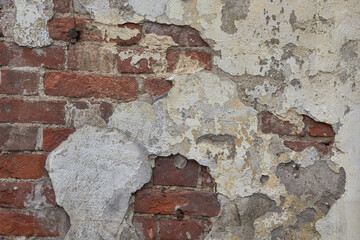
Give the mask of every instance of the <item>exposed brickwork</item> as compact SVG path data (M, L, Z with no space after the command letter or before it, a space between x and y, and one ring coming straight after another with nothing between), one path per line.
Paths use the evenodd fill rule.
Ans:
M49 72L44 79L44 84L45 94L56 96L63 96L76 98L89 97L105 98L105 97L123 100L134 100L137 98L138 84L134 78L130 77L119 77L99 75L89 74L81 74L69 72Z
M32 49L19 46L13 43L8 43L0 42L0 66L5 65L19 67L42 67L50 69L63 69L65 61L65 48L60 46L52 46L44 48L38 49Z
M206 226L210 225L209 218L219 215L220 205L214 192L214 182L204 166L200 166L196 161L181 158L177 155L168 157L157 157L155 160L152 182L146 185L146 187L136 192L134 208L135 214L133 220L138 233L146 239L189 239L189 233L192 239L201 239L205 232L209 230ZM204 178L205 170L208 175ZM212 184L209 184L209 178Z
M18 99L0 99L0 122L35 122L39 123L60 124L65 124L65 112L64 110L65 102L57 101L33 101Z
M328 154L331 150L333 145L335 134L331 125L325 123L317 122L309 117L304 115L303 118L304 127L300 128L294 124L293 124L288 121L283 121L276 116L268 112L264 112L259 114L260 127L262 132L276 134L280 136L285 140L284 145L294 151L299 152L304 150L309 147L314 147L319 152L323 154Z
M0 178L8 178L31 179L35 179L40 178L46 175L46 171L44 167L47 155L31 154L0 154Z
M68 55L68 68L74 70L80 70L93 72L110 73L113 69L115 65L115 57L111 49L95 45L85 44L78 44L74 45L70 45Z
M75 132L75 129L69 128L60 128L58 129L44 129L43 132L43 150L47 152L49 152L53 150L57 147L64 141L68 138L68 136L74 132Z
M149 78L144 81L144 88L146 92L150 95L155 97L160 96L166 93L171 89L172 85L173 84L169 81L164 80L166 79L156 78Z
M37 95L38 91L38 86L40 78L39 74L35 72L22 71L16 70L1 70L0 83L0 94L19 95Z
M167 72L188 72L185 70L190 69L192 69L194 63L181 60L184 58L190 59L196 62L196 65L199 65L198 68L207 70L211 70L211 56L209 53L202 51L193 51L173 50L169 50L167 53L166 57L168 64Z
M167 93L172 87L171 76L167 69L180 66L184 67L184 58L192 63L185 67L192 67L193 62L200 66L194 70L211 69L211 56L207 51L209 46L201 37L198 31L190 27L150 23L128 23L111 27L96 23L85 15L72 16L71 0L54 0L54 16L48 23L49 33L54 42L49 47L37 48L21 47L8 38L0 43L0 95L0 220L0 231L1 239L13 239L17 236L40 237L62 239L69 227L69 220L63 210L56 204L55 195L45 165L47 154L55 149L74 132L76 123L72 118L74 112L78 111L85 115L108 122L116 104L144 97L157 98ZM192 239L197 239L204 235L206 223L210 217L218 214L219 204L214 193L215 185L209 173L194 161L189 161L185 167L175 167L173 158L158 158L150 188L139 191L136 198L136 212L133 221L139 234L146 239L182 239L190 234ZM143 41L147 34L169 37L174 41L173 49L146 46ZM75 44L70 44L68 38L69 30L76 28L80 33L80 38ZM160 201L153 210L150 201L155 198ZM181 207L183 212L178 212L175 203ZM173 53L173 61L165 58ZM6 0L5 5L12 3ZM100 116L89 116L97 113ZM140 199L141 193L146 194ZM159 212L155 216L152 212ZM161 193L163 187L167 188ZM183 62L179 65L179 59Z
M154 69L152 67L159 61L161 57L161 53L159 52L150 51L142 49L119 49L118 63L117 67L119 72L124 73L154 73Z

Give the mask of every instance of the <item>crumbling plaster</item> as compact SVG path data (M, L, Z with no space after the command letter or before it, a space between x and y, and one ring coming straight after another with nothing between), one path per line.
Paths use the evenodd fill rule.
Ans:
M155 21L168 24L189 25L199 30L202 36L210 45L214 54L214 69L212 73L206 72L172 76L174 86L168 95L153 103L139 100L131 103L123 103L118 105L107 126L79 128L72 136L49 156L47 164L59 205L63 206L70 216L72 224L70 233L81 234L83 229L91 236L101 235L108 231L120 237L119 226L127 210L129 195L148 181L146 174L137 179L138 172L147 171L150 166L145 157L150 154L165 155L179 153L204 165L209 166L217 184L217 191L222 204L258 194L266 195L280 206L282 196L288 199L281 211L270 211L253 221L253 231L256 238L271 238L277 228L296 224L298 215L309 207L305 200L288 193L276 174L278 164L294 161L304 167L311 166L318 161L326 161L333 171L338 173L341 166L346 173L345 193L330 209L327 214L319 215L315 218L316 228L313 238L332 239L356 239L360 233L358 228L360 199L359 155L360 81L359 61L360 21L360 5L358 0L305 1L259 0L241 1L237 6L223 0L156 0L149 4L134 0L75 0L75 10L89 14L98 23L111 26L127 22ZM331 155L324 157L311 147L300 153L273 146L283 142L275 135L261 133L258 129L257 112L267 110L286 118L289 112L308 115L320 121L332 124L336 132L335 143ZM46 23L52 16L52 0L23 1L15 0L16 18L11 36L20 46L41 47L51 44ZM111 185L114 195L103 194L101 201L94 202L89 192L95 191L93 183L77 190L69 187L78 176L86 178L90 168L100 169L114 165L124 166L134 178L117 186ZM115 224L104 226L101 221L107 221L106 205L119 190L124 192ZM241 234L234 228L215 228L208 236L209 239L240 239ZM77 213L78 203L84 208L96 207L102 217L95 225L90 224L91 212ZM215 143L210 139L229 134L234 140ZM122 143L129 147L117 151L117 158L108 150ZM77 164L60 166L60 161L71 162L70 155L79 156ZM88 159L85 149L94 152L92 166L84 164ZM242 16L231 17L234 11L227 8L238 8ZM270 177L264 185L258 180L264 174ZM126 161L129 154L137 156L138 161ZM99 181L109 181L105 174L99 176ZM69 178L58 173L69 171ZM88 149L89 143L94 143L95 148ZM203 136L209 136L203 141L196 141ZM99 141L107 136L109 141ZM257 81L251 81L256 75ZM84 201L78 202L79 197Z

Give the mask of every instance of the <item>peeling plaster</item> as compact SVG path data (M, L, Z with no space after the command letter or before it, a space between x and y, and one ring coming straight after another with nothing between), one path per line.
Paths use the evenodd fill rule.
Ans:
M282 212L267 212L254 222L254 234L260 238L270 238L272 234L291 236L298 233L284 231L287 227L296 224L299 215L309 207L303 200L288 194L285 187L275 175L277 165L293 161L305 168L324 160L333 171L343 166L347 176L344 196L334 203L327 215L317 215L314 219L317 231L313 237L327 239L356 238L360 233L356 223L360 222L360 217L354 214L360 205L359 175L356 168L359 157L358 125L360 100L359 48L360 32L360 7L357 0L341 1L292 1L288 2L259 0L241 1L241 12L229 11L222 0L199 0L195 1L167 0L156 1L150 7L142 1L128 0L115 1L91 0L75 0L75 6L90 15L98 23L112 25L148 20L171 24L189 25L197 29L217 54L214 58L215 72L211 73L204 72L173 76L174 87L166 97L151 104L140 101L118 105L107 127L105 122L88 124L102 127L97 132L82 136L77 132L49 156L48 165L55 188L56 194L60 196L66 192L61 186L62 178L56 181L54 177L61 168L57 168L55 159L61 156L61 152L84 141L84 136L99 136L113 131L129 143L138 142L143 150L136 149L135 153L166 155L179 153L209 167L218 187L218 193L223 195L223 202L249 197L255 194L264 194L276 202L277 206L281 204L281 198L287 195ZM294 123L301 124L296 116L306 114L316 120L339 126L332 153L329 157L321 156L313 147L297 153L279 148L283 140L271 134L263 134L257 130L257 112L265 109ZM47 22L52 16L52 1L37 0L28 5L22 0L16 0L16 18L12 36L19 45L34 47L49 45L51 41L46 28ZM235 139L234 146L218 141L205 141L195 144L203 135L212 136L232 135ZM230 229L217 232L218 239L237 239L240 234ZM157 41L169 46L173 44L168 38L147 40L147 45ZM79 115L75 114L74 121L78 120L77 128L84 126ZM94 235L102 231L101 227L91 226ZM246 80L254 77L262 78L259 84ZM251 98L252 104L239 99L239 95ZM259 182L263 173L270 177L265 183ZM139 188L147 181L143 179L135 184ZM312 228L305 226L303 232L309 233ZM125 203L120 215L123 216L127 207ZM72 204L71 199L68 203L59 201L59 205ZM121 224L121 216L113 227ZM240 76L243 81L231 81ZM240 94L239 85L245 90ZM75 224L71 230L77 232ZM304 235L295 235L301 239ZM234 147L236 154L231 154Z

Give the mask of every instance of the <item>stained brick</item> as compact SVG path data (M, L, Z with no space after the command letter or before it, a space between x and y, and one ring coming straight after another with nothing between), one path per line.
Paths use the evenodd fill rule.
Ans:
M202 182L204 186L212 188L216 185L215 184L214 180L210 174L206 166L202 166L201 168Z
M70 11L70 6L71 0L53 0L54 4L54 11L58 13L69 13Z
M149 78L144 81L144 88L146 92L150 95L155 97L160 96L166 93L171 89L172 85L172 83L171 82L161 78Z
M13 66L42 67L52 69L63 69L65 60L65 51L64 47L60 46L52 46L39 49L34 48L34 49L23 47L17 45L12 43L8 43L0 42L0 66L4 65Z
M64 141L68 138L69 135L75 132L75 129L69 128L58 128L56 129L44 129L43 132L43 150L49 152L53 150L57 147Z
M122 100L134 100L137 98L138 84L134 78L130 77L122 77L108 76L89 74L83 74L68 72L50 72L45 75L44 82L44 86L45 94L55 96L62 96L78 98L85 97L105 98L105 97Z
M134 216L133 219L133 223L138 234L139 235L141 236L140 239L149 240L155 240L156 238L157 228L157 224L155 219L147 217L138 216Z
M4 207L21 208L25 207L25 202L29 201L27 200L33 198L34 183L30 182L4 182L0 183L0 207Z
M135 44L140 41L141 37L141 26L131 23L121 24L123 25L118 25L117 29L118 35L113 32L110 35L105 27L103 32L94 24L92 19L82 18L76 18L76 30L80 32L80 41L108 42L115 43L119 45L131 45ZM75 28L74 18L54 18L48 23L50 35L51 39L58 40L67 41L67 37L68 33L71 29ZM136 34L128 39L127 35L129 31L134 31ZM121 37L121 32L123 31L125 37ZM114 31L116 28L112 26L111 31Z
M59 231L60 217L55 210L51 211L46 211L37 212L16 210L12 210L0 209L0 234L5 235L31 236L45 237L48 236L59 236Z
M94 72L100 72L107 73L112 72L115 64L115 56L110 48L103 47L90 44L77 44L75 45L70 45L68 56L68 68L74 70L80 70Z
M36 101L17 99L0 99L0 122L33 122L55 124L65 124L65 114L64 110L65 102L55 101Z
M317 122L312 119L310 119L309 129L309 133L311 136L318 137L334 137L335 135L335 134L331 125L325 123Z
M157 158L155 164L153 171L153 180L155 185L164 185L181 186L196 187L198 178L198 168L199 166L196 161L190 160L187 162L186 166L181 169L176 168L174 164L174 158Z
M166 219L162 219L160 222L160 239L163 240L181 240L188 239L197 240L202 239L201 237L204 231L204 225L202 221L203 220L182 220L182 221Z
M174 215L178 207L184 212L185 216L206 216L208 217L217 216L219 212L220 206L215 195L210 192L188 191L162 190L158 189L140 189L135 195L135 212L141 213L156 214L161 214Z
M299 152L300 152L311 146L316 148L317 150L323 154L327 154L329 153L331 149L333 144L332 142L328 143L317 142L299 141L284 141L284 145L294 151Z
M126 73L154 73L154 71L153 67L157 62L161 60L161 53L142 49L119 49L118 53L118 62L117 67L119 72Z
M46 175L45 164L46 159L47 155L27 154L0 154L0 178L10 178L29 179L33 179L40 178Z
M299 129L298 126L297 126L293 124L288 121L283 121L274 115L268 112L266 112L261 115L261 128L262 132L267 133L271 133L281 135L286 135L290 136L291 135L295 135L304 136L305 134L305 126L303 129ZM305 118L302 120L305 121Z
M208 47L208 45L201 37L198 31L190 27L186 26L180 26L161 24L149 22L146 22L143 27L144 32L150 34L154 34L162 36L168 36L172 38L174 42L178 44L179 46L196 47Z
M166 57L168 65L167 71L170 72L184 73L196 71L199 71L203 69L207 70L211 70L211 55L208 53L203 51L177 50L168 50L167 53Z
M22 95L37 95L38 81L39 83L40 76L39 74L35 72L31 72L15 70L1 70L0 80L0 93L5 94L13 95L17 94Z
M12 151L23 150L21 151L28 150L35 150L36 144L37 135L38 131L37 127L29 127L17 126L5 125L1 125L0 128L0 150L7 150Z

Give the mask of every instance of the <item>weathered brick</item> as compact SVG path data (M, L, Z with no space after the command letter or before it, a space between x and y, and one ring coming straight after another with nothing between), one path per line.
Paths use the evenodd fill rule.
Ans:
M135 195L135 212L141 213L174 215L178 207L184 212L185 216L205 216L210 217L217 216L219 212L220 206L215 194L210 192L188 191L163 190L157 189L140 189Z
M157 62L161 60L161 53L142 49L119 49L118 53L118 62L117 67L119 72L124 73L154 73L154 71L153 67Z
M196 219L177 221L179 220L162 219L160 222L160 239L163 240L181 240L188 239L197 240L202 239L201 236L203 235L204 229L204 225L202 221L203 220L194 220Z
M215 184L214 180L210 174L207 167L206 166L202 166L201 169L202 182L204 186L212 188L216 185Z
M112 116L113 112L113 105L110 103L106 102L102 102L100 103L100 107L101 117L106 121L104 122L108 123L110 117Z
M103 47L90 44L77 44L75 45L70 45L68 55L68 68L74 70L80 70L94 72L100 72L107 73L112 72L115 64L115 56L110 48Z
M13 210L0 209L0 234L5 235L31 236L45 237L48 236L59 236L59 225L63 222L60 218L64 216L59 215L57 210L35 212L31 211Z
M172 38L174 42L178 44L179 46L194 47L208 47L208 45L201 37L198 31L190 27L186 26L181 26L161 24L149 22L146 22L143 27L143 31L148 34L154 34L162 36L168 36Z
M300 152L311 146L316 148L317 150L323 154L327 154L329 153L331 149L333 144L332 142L328 143L317 142L299 141L284 141L284 145L294 151L299 152Z
M75 129L69 128L58 128L56 129L44 129L43 132L43 150L49 152L53 150L58 147L61 143L67 139L69 135L75 132Z
M92 19L82 18L76 18L76 30L80 32L80 41L110 42L115 43L119 45L131 45L135 44L140 41L141 37L141 26L131 23L122 24L117 26L118 30L115 26L108 30L104 27L103 32L94 24ZM67 41L67 37L68 33L71 29L75 28L74 18L65 17L67 18L55 18L48 22L50 36L52 39L57 40ZM129 37L130 31L134 31L134 35ZM116 32L107 33L109 31L113 31L116 29Z
M305 125L303 129L299 129L299 127L294 124L293 124L288 121L283 121L281 120L277 117L269 112L265 112L260 115L261 117L261 128L262 132L267 133L271 133L281 135L295 136L293 135L304 136L305 134ZM303 118L303 121L305 121L305 118Z
M1 125L0 128L0 150L16 151L23 150L21 151L30 150L35 150L38 130L37 127L29 127L17 126L5 125Z
M46 159L47 155L29 154L0 154L0 178L10 178L29 179L33 179L40 178L46 175L45 164Z
M53 0L54 4L54 11L58 13L69 13L70 11L70 6L71 0Z
M4 182L0 183L0 207L4 207L21 208L25 207L25 202L29 201L27 200L33 198L34 183L30 182Z
M153 170L153 181L155 185L162 185L181 186L196 187L198 179L198 169L199 165L196 161L192 160L187 161L186 166L181 169L176 168L174 164L174 158L160 158L160 157L156 159L155 166Z
M147 217L138 216L134 216L133 219L133 223L137 232L138 235L141 236L140 239L149 240L155 240L156 238L157 228L157 224L155 219Z
M34 49L23 47L17 45L12 43L8 43L0 42L0 66L4 65L13 66L42 67L52 69L63 69L65 61L65 48L61 46L52 46L39 49L34 48Z
M44 88L45 94L55 96L62 96L78 98L85 97L105 98L105 97L122 100L134 100L137 98L138 84L134 78L128 77L121 77L87 74L83 74L68 72L50 72L45 75L44 82Z
M335 134L331 125L325 123L319 122L317 122L312 119L310 119L309 128L309 133L311 136L318 137L334 137L335 135Z
M25 95L37 95L38 91L37 89L40 77L39 73L33 72L24 71L16 70L1 70L0 75L0 93L3 94L16 95L14 94Z
M179 50L178 50L168 50L167 53L166 57L168 65L167 71L170 72L183 73L199 71L203 69L207 70L211 70L211 56L209 53L202 51Z
M172 85L172 83L171 82L161 78L149 78L144 81L144 88L147 93L152 96L157 97L162 95L166 93L171 89Z
M50 205L56 206L55 198L55 194L51 185L50 182L44 181L46 182L33 183L35 182L0 182L0 207L13 208L19 208L32 207L35 203L37 207L49 206Z
M64 110L65 102L55 101L36 101L17 99L0 99L0 122L33 122L55 124L65 124L65 114Z
M68 33L70 30L75 28L75 25L74 18L55 18L48 22L48 24L50 37L54 40L58 40L67 41L68 39ZM95 35L93 38L101 40L101 33L100 31L96 32L94 29L91 33L89 29L85 32L83 32L87 29L87 25L93 21L91 19L81 18L76 18L76 30L80 31L81 33L81 39L85 38L89 38Z

